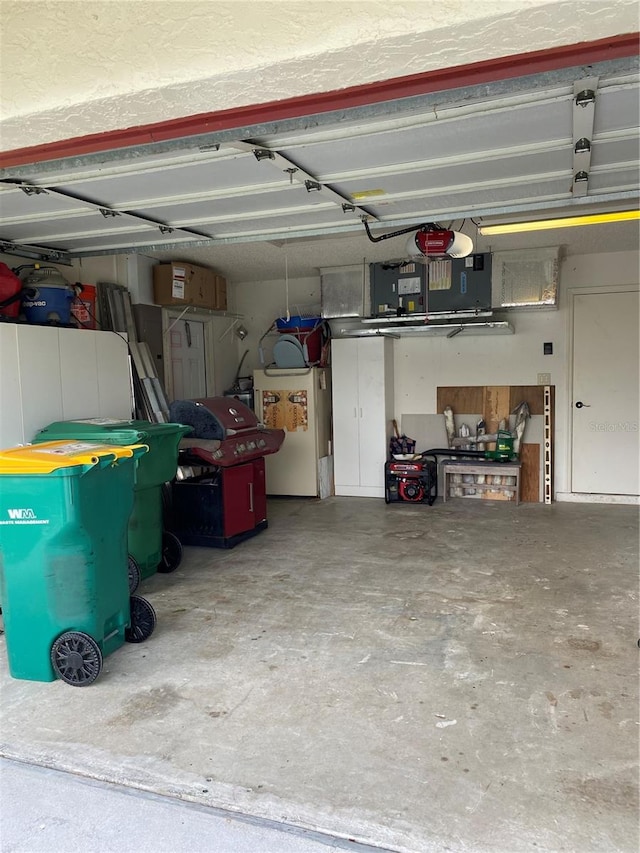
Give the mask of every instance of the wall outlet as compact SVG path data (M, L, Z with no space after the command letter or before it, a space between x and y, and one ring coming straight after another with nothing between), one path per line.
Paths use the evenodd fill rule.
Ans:
M537 373L537 379L538 385L551 385L551 373Z

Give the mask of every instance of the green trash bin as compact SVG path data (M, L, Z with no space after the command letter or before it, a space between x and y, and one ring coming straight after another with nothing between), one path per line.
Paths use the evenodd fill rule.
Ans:
M127 578L127 522L132 509L135 461L148 451L144 445L118 447L88 443L58 441L0 451L0 585L10 674L15 678L50 682L57 677L74 686L90 685L101 672L103 657L118 649L124 641L139 642L149 637L155 625L155 612L146 600L129 594Z
M137 466L133 512L130 517L128 531L130 593L135 591L140 581L149 577L156 572L171 572L177 568L182 558L182 545L174 534L163 530L162 485L176 476L179 442L184 435L192 431L192 427L174 423L154 423L142 420L121 420L107 417L51 423L37 434L33 442L68 439L119 445L146 443L150 452L140 459Z

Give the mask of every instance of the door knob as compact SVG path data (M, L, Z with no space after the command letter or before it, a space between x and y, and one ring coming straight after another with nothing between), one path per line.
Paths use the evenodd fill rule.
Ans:
M580 409L584 407L590 407L590 404L585 404L581 401L579 401L575 403L575 407L578 409Z

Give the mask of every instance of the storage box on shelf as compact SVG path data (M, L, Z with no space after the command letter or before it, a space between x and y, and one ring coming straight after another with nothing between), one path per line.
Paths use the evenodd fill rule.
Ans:
M153 269L154 301L160 305L191 305L212 310L226 310L227 306L226 279L213 270L182 262L174 261L169 263L156 265Z

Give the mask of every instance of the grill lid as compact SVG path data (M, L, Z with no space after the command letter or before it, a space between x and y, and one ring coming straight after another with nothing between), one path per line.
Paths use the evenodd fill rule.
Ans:
M224 397L215 397L202 399L174 401L170 407L169 419L192 426L194 431L192 437L210 440L223 440L230 436L257 431L259 427L259 422L254 412L237 399Z

